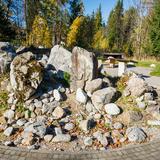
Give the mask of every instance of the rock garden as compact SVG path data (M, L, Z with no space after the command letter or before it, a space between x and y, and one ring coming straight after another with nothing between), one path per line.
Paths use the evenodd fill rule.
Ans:
M141 76L132 72L127 72L121 77L113 78L103 73L96 57L94 53L89 52L83 48L75 47L71 52L59 45L53 47L49 55L36 55L29 51L24 53L18 54L10 44L5 42L0 42L0 144L2 145L19 147L31 149L48 149L62 151L104 150L122 147L126 145L140 143L145 143L160 137L160 91L156 88L149 86Z

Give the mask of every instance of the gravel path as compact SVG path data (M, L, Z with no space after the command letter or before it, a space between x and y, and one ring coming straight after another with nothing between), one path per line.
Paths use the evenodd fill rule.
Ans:
M150 76L151 68L137 67L131 67L126 69L129 71L133 71L139 74L142 74L147 83L151 86L158 88L160 88L160 77ZM118 75L118 68L105 68L106 73L114 77Z

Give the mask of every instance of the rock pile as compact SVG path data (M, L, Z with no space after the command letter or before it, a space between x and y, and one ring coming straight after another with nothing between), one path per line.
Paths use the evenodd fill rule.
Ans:
M100 78L97 73L97 68L94 54L87 51L79 47L75 47L71 57L71 53L65 49L59 46L55 46L52 50L49 58L44 56L40 61L36 60L31 52L24 53L15 57L11 64L10 81L12 89L10 90L8 102L9 109L4 112L0 126L0 131L3 131L3 134L11 140L9 141L4 141L4 145L26 146L30 149L34 149L40 147L52 146L55 150L59 149L64 150L68 149L75 150L89 149L104 150L110 147L118 147L127 142L135 142L140 143L147 140L148 135L145 127L140 124L135 124L135 122L139 122L146 116L144 111L145 109L149 113L153 108L154 112L154 117L158 117L160 113L157 112L157 103L152 89L147 85L143 79L136 76L131 76L124 91L123 95L120 99L127 99L129 103L135 105L134 109L126 108L128 104L120 103L117 100L117 88L111 87L109 79L106 77ZM66 86L63 80L66 71L70 76L72 81L71 83L71 87ZM40 63L45 59L44 68ZM58 59L59 54L65 59ZM151 119L148 124L155 124ZM59 76L60 70L63 76ZM128 123L125 123L127 119L129 119Z

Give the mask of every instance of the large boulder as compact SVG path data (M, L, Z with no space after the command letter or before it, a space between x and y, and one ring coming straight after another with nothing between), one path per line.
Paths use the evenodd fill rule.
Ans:
M108 88L104 88L100 90L94 92L91 98L93 104L97 110L102 110L104 105L112 102L114 99L116 93L116 89L112 87L106 87Z
M72 71L71 80L72 78L71 88L76 91L79 88L83 89L85 85L86 82L91 81L97 77L97 64L98 66L97 60L95 56L92 52L88 52L88 51L84 49L79 47L75 47L72 52Z
M18 97L20 97L26 99L30 98L36 91L43 78L43 68L40 64L40 63L35 60L34 55L30 52L26 52L14 58L13 62L11 63L10 80L12 88L16 94L18 99Z
M71 54L72 56L71 52L70 52L62 47L63 46L57 45L52 48L48 62L48 65L52 65L50 66L55 67L56 70L59 71L70 73L71 73Z
M4 72L9 70L9 66L11 62L16 55L16 53L13 47L7 42L0 42L0 73L4 73Z
M140 96L144 94L144 93L149 91L150 89L148 85L145 81L144 79L137 77L133 76L131 77L130 78L128 82L127 81L127 86L124 92L127 92L131 94L131 96L139 97Z

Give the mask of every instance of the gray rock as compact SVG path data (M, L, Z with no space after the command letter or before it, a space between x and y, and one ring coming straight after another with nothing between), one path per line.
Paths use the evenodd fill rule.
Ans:
M51 65L55 67L57 71L58 70L65 72L71 73L71 67L72 63L71 58L72 55L71 52L70 52L62 47L63 46L57 45L52 48L48 62L48 65Z
M132 127L131 127L126 130L126 134L128 138L129 141L132 142L136 142L140 143L144 141L145 140L147 136L144 131L140 128Z
M49 103L50 101L50 99L53 98L54 101L54 97L52 97L49 99L47 98L45 98L41 101L45 104Z
M42 108L42 104L43 105L41 101L38 101L34 103L35 107L38 108Z
M137 104L138 108L143 109L147 108L146 107L146 103L144 102L138 102Z
M155 126L160 126L160 120L148 120L147 123L148 125Z
M98 132L93 133L93 135L103 146L107 146L108 145L108 141L105 135L103 135L100 131L96 131Z
M13 141L5 141L4 144L6 146L14 146L14 145Z
M15 123L19 126L23 126L27 121L24 119L20 119Z
M115 122L117 123L114 123L113 127L116 129L122 129L123 128L123 124L119 122Z
M84 120L80 121L79 126L80 129L85 132L89 131L92 127L94 127L93 123L94 125L94 121L91 119L87 119L89 120Z
M153 93L145 93L144 96L144 100L147 101L153 101L154 99Z
M68 130L69 131L74 129L75 125L72 123L67 123L66 125L65 123L64 129Z
M129 120L130 123L140 121L143 117L142 113L138 111L129 111L128 114L129 118L128 116Z
M87 81L90 81L96 78L97 76L98 67L98 63L96 58L94 54L82 48L76 47L75 47L72 52L72 66L71 83L71 88L75 91L79 88L83 89Z
M76 92L76 100L81 103L86 104L87 100L87 94L80 88L78 88Z
M110 103L105 105L105 109L106 113L112 116L114 116L120 114L120 109L117 105L113 103Z
M15 115L15 112L14 111L10 109L11 110L7 110L4 114L4 117L8 119L13 119Z
M9 71L9 67L11 62L16 55L16 53L13 47L9 42L0 42L0 74L5 72Z
M85 90L86 91L88 95L90 95L94 92L102 88L102 86L103 80L100 78L96 79L95 79L91 81L89 81L86 83Z
M94 115L94 119L99 120L101 119L102 115L99 113L98 113Z
M111 87L107 87L109 88L105 88L97 91L93 93L92 97L91 98L93 104L97 110L102 110L104 105L110 103L111 103L111 102L114 98L116 91L116 89Z
M94 109L95 111L95 109L92 103L90 102L92 101L88 101L85 107L87 112L89 113L93 111Z
M55 133L56 135L63 134L62 131L62 129L58 127L55 127L54 131L55 129Z
M31 52L27 52L25 53L24 53L15 57L11 64L10 79L11 85L15 93L19 95L25 99L23 100L26 100L30 98L36 91L43 78L43 69L41 65L35 60L34 56Z
M85 137L84 140L84 145L87 146L92 146L93 142L92 137Z
M44 136L46 133L46 127L44 123L40 122L34 122L36 123L31 124L25 128L24 127L24 132L31 132L41 137L45 137Z
M55 119L59 119L63 117L65 113L63 109L64 108L58 107L56 107L52 113L52 114Z
M8 137L12 135L14 129L12 128L14 127L8 127L6 130L5 128L4 135Z
M53 135L46 135L45 134L44 139L46 142L51 142L53 138Z
M56 101L61 101L62 99L62 97L59 91L55 89L53 95L54 93L54 97Z
M148 91L149 91L149 87L148 85L144 80L144 79L138 77L132 76L131 76L127 84L127 86L125 90L126 90L130 91L131 95L137 97L141 96L143 94Z
M52 142L70 142L71 140L71 136L68 134L59 134L55 136L52 140Z

